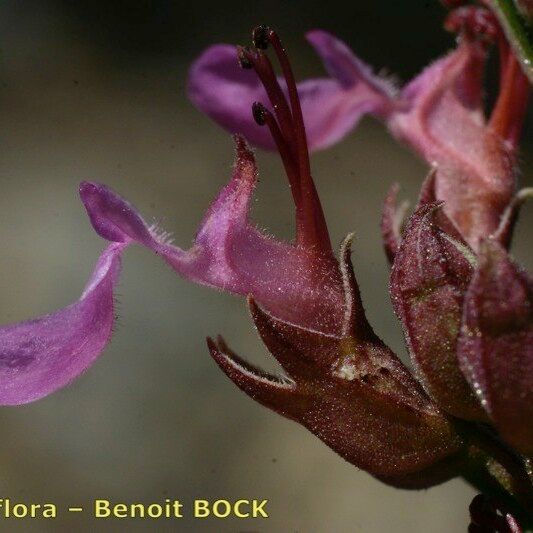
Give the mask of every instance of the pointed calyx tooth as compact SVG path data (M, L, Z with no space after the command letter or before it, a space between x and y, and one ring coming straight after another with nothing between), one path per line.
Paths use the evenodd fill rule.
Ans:
M402 237L403 224L409 205L409 201L403 201L398 207L397 202L397 198L400 188L399 183L394 183L389 189L383 204L381 220L380 224L383 244L388 261L392 264L395 256L400 245Z
M409 351L419 377L428 393L443 409L457 417L470 420L486 420L486 415L460 370L456 353L456 346L459 333L464 295L472 274L472 266L461 251L439 227L435 220L435 215L439 207L438 203L422 205L410 218L402 243L395 260L391 274L390 289L394 310L402 323ZM468 247L463 241L460 246Z
M434 204L435 208L433 211L433 222L443 231L448 235L461 242L464 241L458 229L451 219L446 214L442 208L443 203L438 200L436 192L436 181L438 169L438 165L434 165L424 181L421 188L417 204L415 211L416 211L427 205Z
M326 375L330 373L331 366L338 357L339 337L312 330L276 318L267 311L259 306L250 295L248 301L249 308L256 327L264 343L288 375L296 381L312 379L320 374Z
M533 198L533 187L529 187L520 190L513 198L502 215L499 226L492 236L493 239L501 243L505 248L509 249L512 240L513 234L520 212L522 205L528 200Z
M245 361L228 348L224 341L220 338L215 342L212 338L207 338L208 347L211 355L222 371L244 392L261 404L291 419L298 419L302 410L306 408L306 396L300 390L297 385L282 378L267 373Z
M428 474L434 465L455 455L464 447L453 423L428 397L418 383L399 360L374 333L366 320L350 257L351 234L341 246L339 267L344 289L344 324L333 332L318 331L301 322L293 323L274 315L271 309L258 304L253 297L247 298L251 314L262 340L290 378L290 381L264 372L246 362L231 351L221 338L216 342L208 340L211 355L222 370L239 388L261 404L284 416L297 421L349 462L393 484L405 483L415 472L424 471L424 487L441 481L443 472L441 467Z
M339 263L343 282L345 311L342 332L342 337L352 337L360 342L365 341L375 341L377 338L367 320L362 301L357 281L354 272L351 257L351 246L354 236L353 232L346 236L341 245L339 255Z
M478 395L482 403L502 437L517 450L526 455L533 454L533 359L533 281L531 276L517 266L510 258L506 250L496 241L489 239L482 244L479 255L479 262L465 297L461 330L458 346L458 358L465 376Z

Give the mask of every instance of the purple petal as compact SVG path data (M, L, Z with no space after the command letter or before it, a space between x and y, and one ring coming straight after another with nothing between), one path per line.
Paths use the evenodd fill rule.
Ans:
M458 344L458 355L462 370L503 437L516 449L527 455L533 454L533 358L533 279L514 264L503 247L493 240L487 240L481 248L479 256L479 263L466 294L460 338Z
M249 206L257 179L257 171L254 158L242 139L237 139L237 158L232 178L211 205L201 223L192 247L187 251L169 244L159 237L156 231L148 227L130 204L102 184L88 183L81 184L80 194L95 229L101 236L134 240L156 252L180 275L192 281L242 295L252 294L257 301L277 317L324 331L334 331L342 326L342 283L337 263L329 257L323 258L290 244L277 241L254 227L248 219Z
M116 243L109 246L101 255L82 296L77 302L55 313L39 318L0 328L0 405L17 405L37 400L67 385L89 367L96 359L110 340L114 318L113 290L118 278L120 267L120 255L125 245Z
M244 135L251 144L271 150L276 148L268 129L258 126L253 119L251 109L252 104L256 101L260 101L266 105L269 101L265 92L257 76L253 71L241 68L238 63L236 46L221 44L208 47L191 66L188 79L188 95L193 104L231 133Z
M325 32L315 31L306 35L309 41L323 59L327 69L335 75L333 79L326 78L310 79L297 85L310 149L315 150L325 148L338 141L353 129L363 114L368 113L383 114L390 103L392 86L371 73L370 68L349 53L346 45ZM257 76L253 71L242 69L238 64L236 47L229 45L214 45L207 49L193 64L190 70L188 84L188 93L191 100L199 109L232 133L242 134L253 145L272 150L276 148L268 129L258 126L253 119L251 109L253 102L259 101L269 107L269 100ZM287 95L285 80L279 79L282 88Z
M337 80L342 87L350 90L359 89L366 98L373 101L377 109L388 103L396 96L397 90L394 84L389 80L374 74L371 67L358 58L345 43L328 32L321 30L314 30L306 33L306 38L321 58L328 73L333 79Z
M481 78L486 52L479 43L464 40L456 50L431 65L402 90L401 94L404 110L393 113L389 121L389 126L394 134L408 143L429 163L438 166L435 184L437 199L445 202L445 212L458 227L466 241L476 250L481 239L493 233L497 228L501 215L511 198L514 185L510 151L503 141L486 126L481 106Z

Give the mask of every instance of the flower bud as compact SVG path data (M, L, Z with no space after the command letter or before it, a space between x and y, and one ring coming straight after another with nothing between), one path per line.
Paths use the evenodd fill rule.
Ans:
M496 427L507 442L526 455L533 454L533 356L533 280L512 261L504 248L494 240L486 240L480 250L479 262L465 296L464 308L461 331L458 343L458 356L463 372L480 399L483 406L492 419Z

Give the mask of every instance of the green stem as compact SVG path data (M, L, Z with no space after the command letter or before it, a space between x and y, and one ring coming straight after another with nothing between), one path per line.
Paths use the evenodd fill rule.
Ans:
M531 26L519 12L512 0L489 0L490 5L497 16L504 30L509 43L512 45L517 57L524 72L528 77L533 85L533 31Z

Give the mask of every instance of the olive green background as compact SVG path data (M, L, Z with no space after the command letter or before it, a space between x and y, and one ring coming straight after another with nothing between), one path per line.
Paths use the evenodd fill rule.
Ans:
M8 323L50 312L77 299L104 243L92 230L76 193L80 179L106 182L136 204L148 220L156 219L175 236L175 243L187 247L207 205L230 175L233 153L231 138L193 108L185 96L186 67L203 48L215 42L246 42L253 24L273 24L284 38L299 77L322 74L322 67L303 39L304 30L320 27L341 35L365 60L406 80L453 44L453 38L439 28L444 11L436 1L371 2L309 1L222 2L132 1L67 2L6 0L0 4L0 323ZM61 509L56 521L0 521L0 531L176 531L423 532L442 533L466 531L468 504L475 492L459 479L420 493L388 488L345 462L304 429L255 404L235 388L209 358L204 336L223 333L239 354L275 369L254 331L242 300L185 282L148 251L134 247L125 252L123 273L118 291L119 319L112 342L100 360L73 386L29 406L0 409L0 497L25 502L55 502ZM414 199L427 168L408 151L394 142L378 122L366 118L354 134L332 149L313 155L312 164L334 243L352 229L356 233L354 261L368 315L377 332L404 357L402 334L391 310L387 292L388 272L378 229L382 199L392 181L401 181L405 196ZM120 502L153 502L167 497L181 499L188 508L194 498L269 498L269 520L193 520L190 516L179 521L92 522L89 512L67 516L66 505L89 507L95 497ZM261 180L253 210L254 220L273 233L289 239L293 230L290 195L277 157L259 152ZM526 207L516 236L515 255L531 269L533 263L530 232L533 210ZM532 183L531 119L522 150L523 184Z

